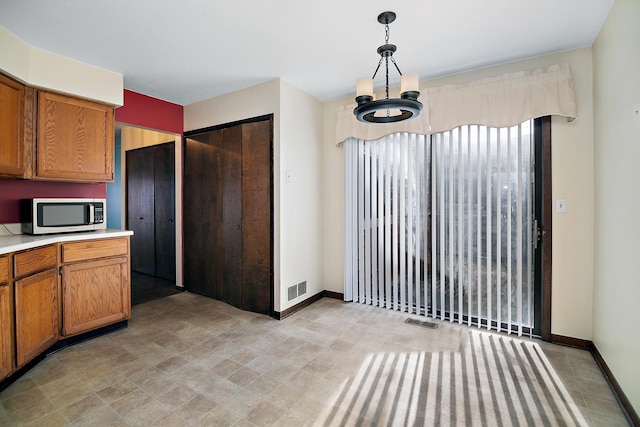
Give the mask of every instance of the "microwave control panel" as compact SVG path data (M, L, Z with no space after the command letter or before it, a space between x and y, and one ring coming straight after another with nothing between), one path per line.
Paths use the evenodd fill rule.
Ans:
M104 221L104 209L102 203L101 203L94 205L94 219L93 223L97 224L98 223L103 223Z

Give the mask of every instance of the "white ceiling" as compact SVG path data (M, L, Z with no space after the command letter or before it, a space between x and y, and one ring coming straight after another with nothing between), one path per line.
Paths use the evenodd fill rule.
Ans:
M377 22L377 15L384 10L395 10L398 19L390 26L390 42L399 46L395 58L402 72L417 72L424 79L539 55L591 45L615 0L324 0L320 1L284 0L0 0L0 24L31 45L124 75L125 88L179 104L185 105L279 77L324 101L354 94L355 79L373 74L379 58L375 49L384 42L384 27ZM376 86L381 86L384 80L376 78Z

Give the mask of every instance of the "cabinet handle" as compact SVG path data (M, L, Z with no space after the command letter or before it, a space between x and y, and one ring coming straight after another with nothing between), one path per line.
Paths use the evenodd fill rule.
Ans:
M140 217L139 220L143 220L143 217Z
M173 219L169 219L168 221L169 223L173 223Z

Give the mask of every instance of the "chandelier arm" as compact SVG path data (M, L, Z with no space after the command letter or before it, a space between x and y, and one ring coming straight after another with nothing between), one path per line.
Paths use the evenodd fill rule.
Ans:
M400 76L402 76L402 73L397 64L394 58L392 57L394 56L391 56L391 60L394 65Z
M379 69L382 63L383 59L383 57L381 57L379 61L375 71L373 75L372 79L375 79L375 75L376 76Z

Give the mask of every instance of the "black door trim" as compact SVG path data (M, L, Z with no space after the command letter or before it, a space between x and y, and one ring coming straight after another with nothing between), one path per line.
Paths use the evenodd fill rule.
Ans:
M534 333L546 341L551 341L552 270L552 178L551 169L552 165L551 142L551 116L534 119L534 151L535 165L534 169L535 179L534 195L535 199L535 217L538 221L540 236L538 247L535 253L535 267L534 276L535 280L534 323Z

